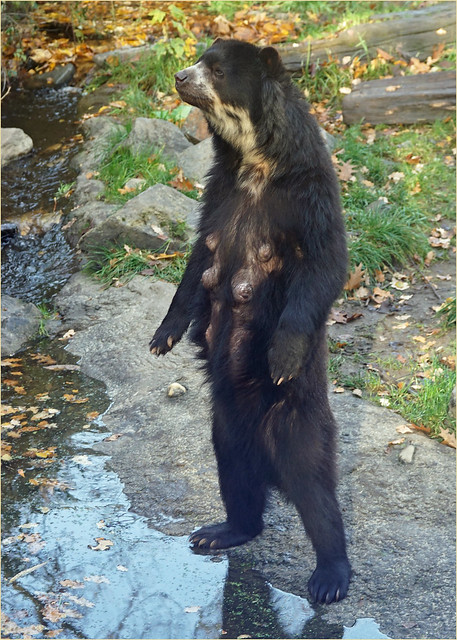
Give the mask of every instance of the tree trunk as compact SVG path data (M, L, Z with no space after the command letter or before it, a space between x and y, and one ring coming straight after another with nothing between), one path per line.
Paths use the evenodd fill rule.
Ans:
M344 96L342 104L344 123L351 124L363 121L373 124L380 123L387 123L406 124L423 121L431 121L449 116L455 111L456 97L456 77L454 71L446 71L376 80L363 83L354 88L350 94Z
M289 72L298 72L307 67L311 62L326 61L330 55L341 60L344 56L376 56L378 47L391 54L398 54L423 60L432 54L434 48L441 43L454 43L456 34L456 10L454 2L443 2L423 9L375 16L379 21L353 27L332 37L315 41L307 40L303 42L278 46L284 65Z

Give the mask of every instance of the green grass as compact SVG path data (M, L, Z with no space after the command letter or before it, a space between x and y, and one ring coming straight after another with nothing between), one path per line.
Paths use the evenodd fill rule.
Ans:
M104 68L96 74L90 85L89 90L93 90L108 82L122 87L116 94L115 100L125 100L126 106L115 110L111 113L140 117L160 117L174 121L178 121L184 117L179 111L160 110L160 105L162 94L169 94L174 86L174 75L176 71L188 65L195 57L195 48L193 44L182 38L171 38L155 43L150 50L142 53L137 61L121 62L115 58L106 62Z
M121 146L107 156L100 166L98 178L102 180L106 185L103 197L107 202L120 203L125 202L141 191L156 183L167 184L176 175L176 170L172 163L163 160L159 152L150 155L146 153L133 154L130 149ZM123 193L119 190L123 189L127 181L132 178L142 178L145 182L139 191Z
M56 311L54 307L54 309L50 309L46 302L43 302L36 305L41 314L40 325L38 331L38 335L41 337L48 337L49 333L46 325L48 320L52 318L56 317Z
M355 266L361 263L370 275L386 266L393 269L406 265L415 255L424 256L427 249L427 241L423 232L425 219L423 215L417 212L408 211L403 207L386 212L382 209L373 210L361 209L348 215L347 222L350 231L349 250L351 266Z
M340 140L341 147L337 155L340 163L351 163L355 180L343 184L342 199L349 236L350 261L352 266L362 263L370 274L384 266L399 268L408 266L413 258L423 257L430 248L427 241L430 227L438 225L432 218L438 213L443 217L453 218L455 207L455 170L452 151L455 143L455 124L452 118L446 122L440 121L430 124L394 127L396 135L392 135L392 127L381 125L370 129L377 135L371 144L367 144L366 130L359 125L347 127ZM387 199L385 204L380 198Z
M128 121L124 132L114 134L108 142L101 158L97 178L105 182L105 191L99 196L108 202L122 204L149 187L157 183L168 184L175 178L179 171L173 162L164 159L160 150L156 149L149 153L134 153L123 144L131 129L132 122ZM124 192L125 184L132 178L139 178L145 182L136 190ZM196 189L189 190L185 188L179 188L184 193L195 200L199 195Z
M126 283L136 275L147 270L147 275L175 284L179 283L185 270L189 253L185 252L168 259L157 259L153 257L162 254L171 253L166 244L154 253L145 250L135 249L126 246L94 247L89 251L89 259L84 268L84 272L99 280L106 287L114 285L119 286Z
M428 428L433 436L439 436L441 427L455 433L455 423L450 417L448 412L451 395L456 382L456 373L450 369L441 365L436 359L425 372L430 376L425 378L413 376L410 383L400 388L396 385L382 385L375 375L371 373L371 383L366 386L370 391L379 392L380 387L389 392L382 397L389 399L389 408L399 413L407 420L414 424ZM377 396L372 397L376 400Z
M446 330L450 329L456 325L456 297L450 297L442 304L437 313L441 318L441 326Z

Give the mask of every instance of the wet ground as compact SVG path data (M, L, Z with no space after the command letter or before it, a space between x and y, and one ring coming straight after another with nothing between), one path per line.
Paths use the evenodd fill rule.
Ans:
M305 599L276 588L245 561L227 555L205 556L191 553L186 536L169 536L150 528L146 519L133 513L118 476L109 469L109 458L93 446L114 436L104 426L103 413L110 404L103 385L82 374L72 357L55 341L44 340L17 356L3 361L5 388L3 400L3 529L2 533L3 563L2 583L3 637L112 638L235 638L243 634L254 638L383 637L373 620L362 620L354 630L324 623Z

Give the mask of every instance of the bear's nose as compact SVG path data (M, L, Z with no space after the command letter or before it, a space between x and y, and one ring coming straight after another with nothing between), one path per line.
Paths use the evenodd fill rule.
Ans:
M188 75L186 71L184 70L176 73L175 76L176 83L178 84L185 81L187 79Z

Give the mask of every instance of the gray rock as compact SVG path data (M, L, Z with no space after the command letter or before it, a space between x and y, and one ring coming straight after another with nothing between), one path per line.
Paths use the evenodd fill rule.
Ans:
M93 57L93 61L98 67L102 67L110 58L116 58L121 61L134 61L140 58L145 53L149 52L153 46L148 44L136 47L124 47L114 50L96 54Z
M399 455L399 459L402 463L406 464L410 464L413 462L413 458L415 451L415 446L411 444L407 444L400 452Z
M329 151L330 152L332 152L336 146L337 142L337 138L329 133L324 129L320 126L320 132Z
M1 223L1 235L2 239L6 238L10 238L14 236L18 233L19 229L18 223L14 222L4 222L6 223Z
M51 71L46 73L31 75L26 77L23 82L24 87L31 90L49 87L58 88L63 86L71 81L77 68L71 63L70 63L56 67Z
M7 128L1 127L1 166L4 166L15 159L30 152L33 147L33 140L22 129L16 128Z
M133 153L154 153L154 151L161 150L164 157L174 161L182 151L192 146L180 129L175 125L168 121L160 119L152 119L141 117L135 120L131 131L127 139L124 144L131 149Z
M114 100L116 95L121 89L126 87L126 85L107 86L103 85L97 89L88 93L83 94L77 105L77 112L79 116L89 113L94 113L98 111L100 107L105 106L110 102Z
M137 248L153 250L157 249L167 241L171 241L171 248L180 248L184 242L188 242L193 239L198 217L198 203L172 188L162 184L155 184L130 200L120 209L108 217L99 225L87 232L80 240L79 245L82 250L86 250L89 245L98 245L105 246L111 243L128 243ZM179 225L184 222L187 229L180 229L183 233L183 237L176 238L175 225Z
M73 157L69 165L78 172L83 172L96 171L99 167L100 162L106 153L112 146L112 141L116 139L120 139L126 131L125 127L113 119L106 116L99 116L99 117L88 119L83 124L83 129L86 136L91 139L86 140L84 150Z
M188 139L195 144L211 136L208 127L207 122L201 110L194 106L182 124L182 130Z
M105 138L115 135L119 133L125 132L125 127L114 119L107 116L98 116L93 118L88 119L83 122L82 127L85 134L90 137Z
M208 138L180 153L177 159L177 165L182 169L185 176L191 180L199 183L204 184L206 176L212 164L214 156L214 152L212 142L212 138Z
M182 385L180 383L174 382L169 385L167 392L167 396L170 397L179 397L183 395L187 392L187 389Z
M367 205L366 209L380 214L383 213L388 213L392 209L392 205L388 203L381 197L376 200L372 202Z
M35 305L31 303L25 302L17 298L4 294L1 300L1 352L2 356L15 354L31 338L38 332L41 320L41 313Z
M99 195L105 191L105 184L100 180L87 178L86 173L81 173L77 178L73 198L78 205L83 205L96 200Z
M146 180L139 178L131 178L125 183L124 188L126 189L135 190L140 189L144 187L146 183Z
M118 206L98 201L89 202L84 205L75 207L69 214L69 218L62 228L66 238L70 244L74 247L78 245L80 238L89 232L93 229L98 227L104 223L108 217L118 210Z

